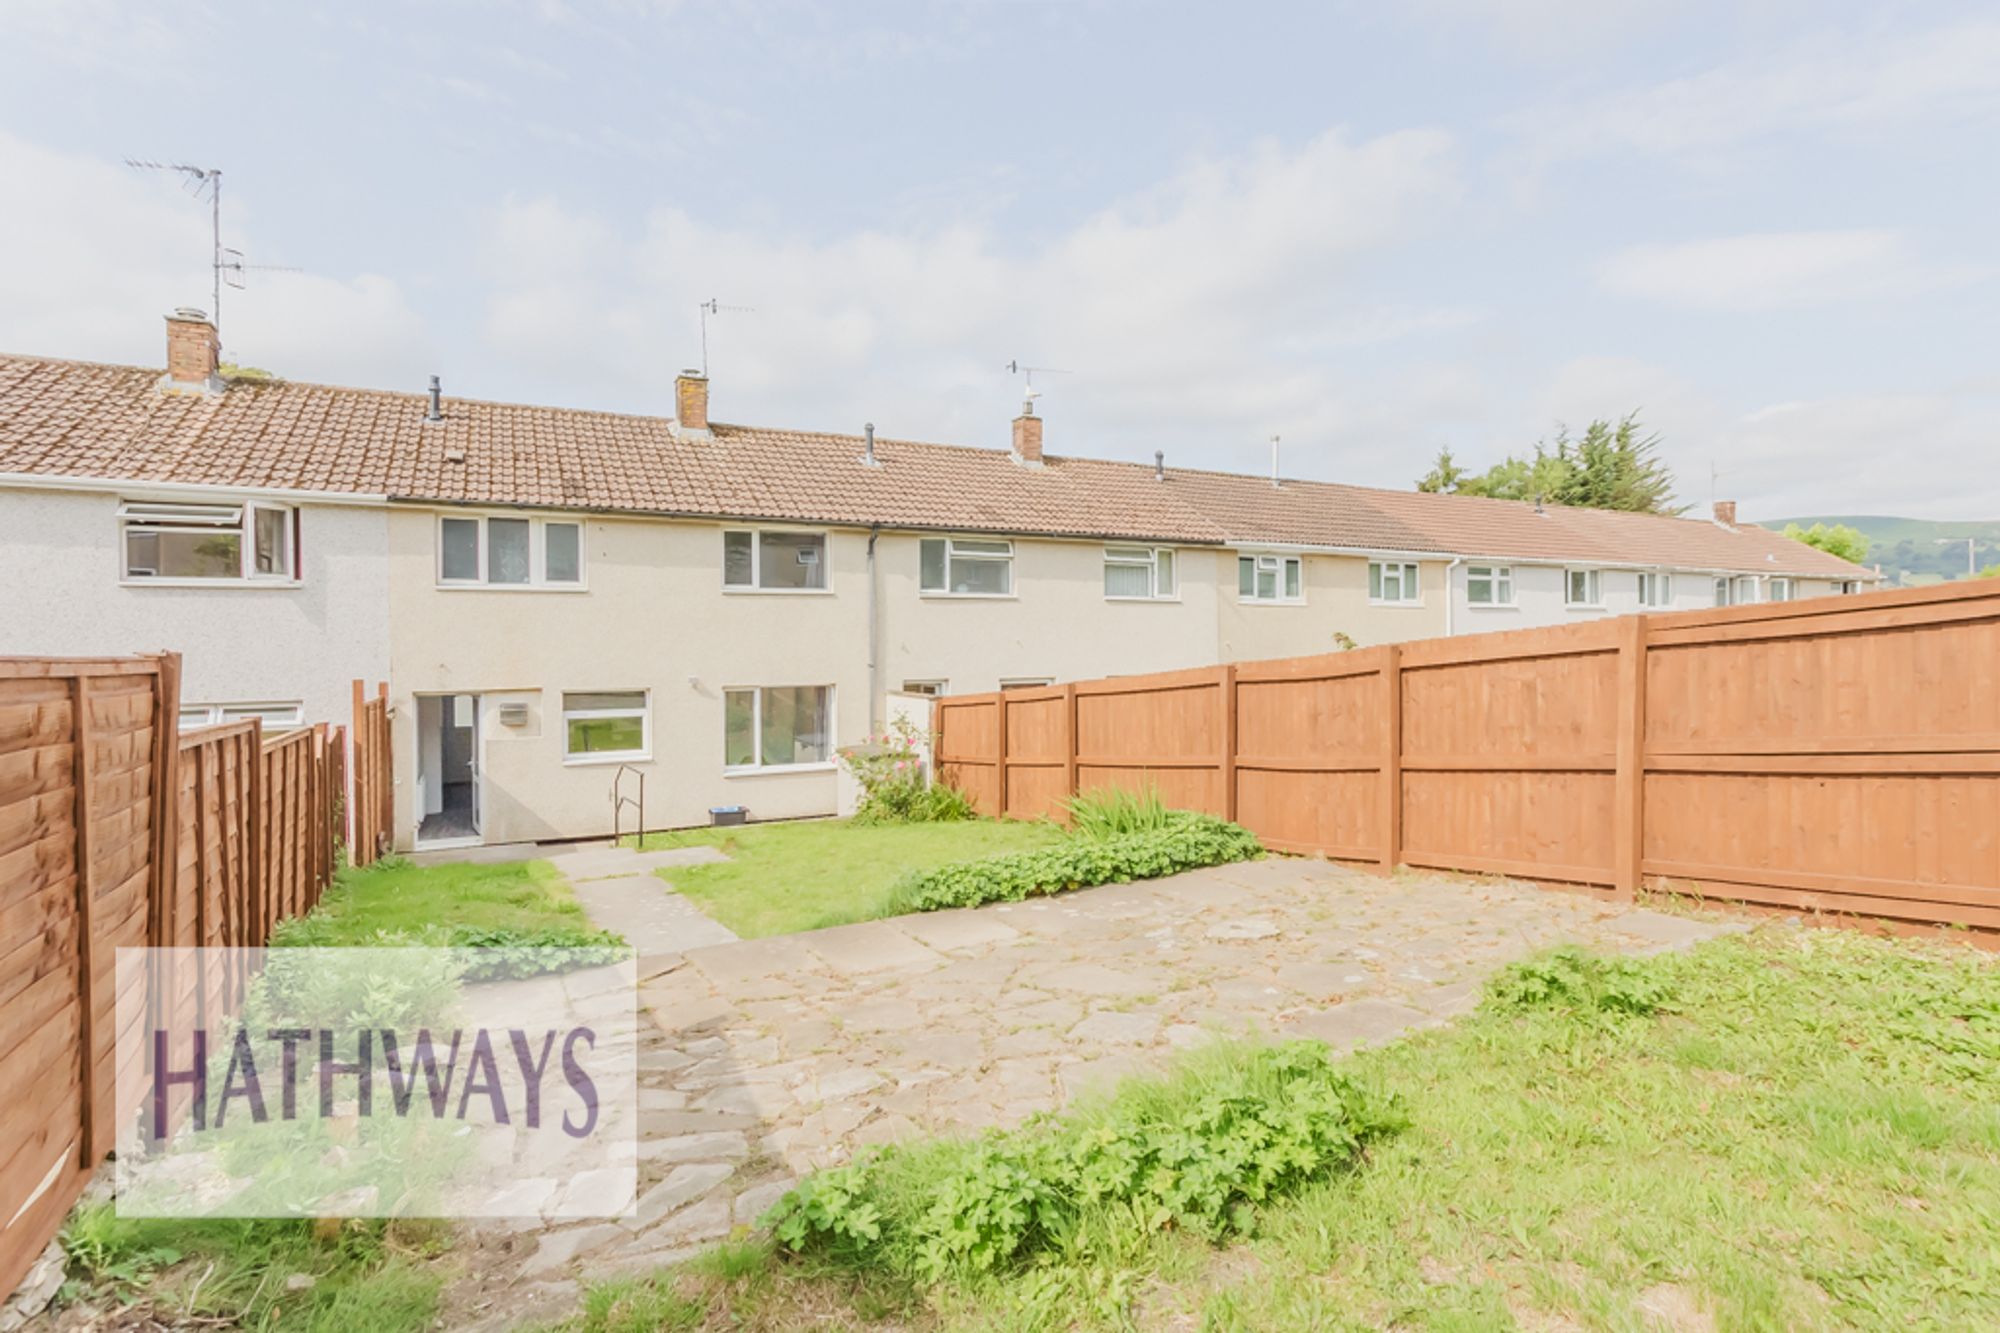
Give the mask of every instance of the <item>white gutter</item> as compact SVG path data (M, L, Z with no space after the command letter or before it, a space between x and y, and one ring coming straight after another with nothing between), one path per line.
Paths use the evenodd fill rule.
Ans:
M1822 571L1767 565L1760 569L1681 565L1655 561L1645 562L1539 556L1514 556L1434 550L1424 551L1404 551L1392 549L1231 539L1222 543L1224 549L1258 552L1325 554L1397 560L1464 562L1501 565L1675 573L1718 576L1729 575L1783 576L1834 581L1857 576ZM1866 567L1856 566L1862 577L1869 573Z
M57 476L31 473L0 473L0 487L9 488L90 492L108 492L140 499L148 495L217 497L231 499L276 498L291 501L364 506L387 506L391 500L387 495L271 487L255 487L66 475Z

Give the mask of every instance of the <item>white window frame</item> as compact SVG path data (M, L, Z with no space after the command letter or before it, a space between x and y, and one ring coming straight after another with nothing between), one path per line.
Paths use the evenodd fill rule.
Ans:
M504 592L579 592L587 590L586 524L582 518L548 518L508 512L469 511L460 513L438 512L434 532L434 572L438 589ZM529 580L524 583L489 583L489 522L496 519L529 522ZM468 521L478 523L475 557L477 576L470 579L446 578L444 571L444 534L446 521ZM577 579L573 581L550 581L547 577L547 527L569 526L577 529Z
M1372 605L1407 607L1418 607L1422 605L1421 573L1419 563L1408 561L1373 560L1368 564L1369 600ZM1386 596L1392 570L1400 596Z
M572 767L649 762L652 758L653 729L650 690L623 688L562 689L559 694L564 766ZM642 746L639 750L589 752L574 755L569 749L569 725L572 719L628 718L636 714L642 721ZM567 702L570 695L639 693L643 702L639 708L591 709L571 709Z
M837 767L837 691L833 684L730 685L723 688L724 755L723 776L737 777L773 774L831 771ZM825 692L825 714L828 732L827 740L828 756L826 760L787 764L767 764L762 761L763 696L767 689L819 689ZM733 766L727 762L727 711L729 694L753 693L752 717L753 763Z
M1861 580L1841 580L1836 583L1834 589L1835 595L1854 595L1859 593L1862 588Z
M1298 606L1306 603L1303 555L1278 553L1238 552L1238 603L1248 605L1275 605ZM1267 598L1256 594L1257 577L1266 572L1273 572L1275 595ZM1247 594L1242 589L1242 563L1245 559L1253 562L1251 591ZM1284 590L1287 581L1285 576L1288 568L1296 568L1299 592L1295 595L1287 595Z
M902 683L900 692L925 697L941 697L948 693L948 680L941 678L929 679L906 679Z
M1788 602L1796 599L1797 593L1796 581L1788 576L1772 576L1766 581L1764 600L1768 602Z
M207 704L181 704L179 727L184 730L246 720L252 715L261 717L268 730L291 730L304 726L303 701L266 701ZM189 714L203 713L201 720L190 720ZM276 713L282 716L263 716Z
M1636 577L1636 594L1641 610L1655 610L1672 606L1672 574L1666 571L1640 571Z
M225 587L230 586L293 587L300 586L300 520L297 506L260 500L205 502L131 500L120 503L117 553L120 584L136 587ZM134 532L235 531L238 539L238 573L213 577L134 574L131 568L129 537ZM256 518L259 513L281 514L285 571L281 573L261 573L255 570Z
M1467 607L1477 610L1515 609L1518 605L1514 566L1506 564L1467 564L1466 569L1465 599ZM1481 576L1481 581L1491 583L1494 596L1490 601L1475 601L1470 592L1476 574ZM1504 601L1499 595L1504 586L1505 595Z
M1175 602L1181 601L1176 548L1120 544L1107 544L1104 551L1104 565L1132 568L1145 568L1148 572L1148 594L1116 594L1106 591L1104 595L1107 601L1147 602L1152 601ZM1171 591L1161 592L1163 558L1166 571L1165 581L1171 585Z
M998 688L1002 691L1022 690L1044 688L1051 686L1054 682L1053 677L1041 676L1039 677L1019 677L1001 678L998 682Z
M1014 542L1005 538L968 536L948 537L936 535L919 538L919 593L921 597L995 600L1010 599L1017 597L1014 565L1017 553ZM955 559L1005 564L1007 572L1007 588L1005 592L957 592L952 590L952 568ZM942 588L924 586L923 547L926 542L944 542L944 584ZM962 542L1005 547L1005 552L973 551L959 552L956 547Z
M1585 567L1571 567L1564 570L1565 606L1571 609L1603 609L1605 605L1603 591L1603 571L1597 568ZM1586 598L1579 600L1574 597L1575 581L1579 576L1584 579Z
M832 574L830 557L831 535L825 530L816 529L760 528L732 526L722 529L724 552L722 567L723 591L730 594L789 595L827 595L832 593ZM761 584L762 562L761 549L766 532L792 536L817 536L820 540L818 564L822 572L822 586L797 588L782 587L766 588ZM727 550L729 536L741 533L751 536L751 582L747 584L728 583Z

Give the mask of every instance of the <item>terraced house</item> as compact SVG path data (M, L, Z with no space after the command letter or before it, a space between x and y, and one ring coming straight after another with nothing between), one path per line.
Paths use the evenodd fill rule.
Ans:
M1661 518L1381 490L1046 454L1043 418L1024 408L1003 450L712 423L704 378L680 376L671 419L473 401L219 375L214 327L197 311L169 316L167 369L0 357L0 619L7 653L184 652L187 726L255 714L274 724L345 719L353 679L388 679L396 718L398 844L588 836L610 828L612 783L622 768L646 776L649 825L703 823L710 807L742 805L757 819L833 812L836 748L870 732L892 694L980 691L1673 607L1838 593L1871 578L1865 570L1719 513L1712 519Z

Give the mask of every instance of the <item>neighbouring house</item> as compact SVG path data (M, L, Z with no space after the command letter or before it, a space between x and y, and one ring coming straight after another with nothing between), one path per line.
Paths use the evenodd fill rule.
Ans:
M890 695L988 690L1566 620L1635 609L1812 595L1858 586L1867 571L1719 512L1713 521L1612 514L1045 454L1043 419L1024 407L1003 450L713 423L703 376L679 376L671 419L444 397L219 376L214 328L195 311L168 319L168 370L0 357L0 569L7 651L77 654L175 647L186 653L187 719L345 720L352 679L388 679L395 716L397 845L587 836L609 830L614 782L645 780L649 826L703 823L711 806L745 805L756 819L831 813L836 803L835 750L878 727Z

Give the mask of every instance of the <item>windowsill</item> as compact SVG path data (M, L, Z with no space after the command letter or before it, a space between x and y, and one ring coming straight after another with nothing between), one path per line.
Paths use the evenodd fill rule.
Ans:
M608 753L574 756L565 755L563 762L565 767L598 767L623 764L644 764L653 762L650 752L625 752L623 753Z
M1239 596L1238 604L1243 606L1264 607L1297 607L1306 605L1306 600L1302 598L1287 599L1283 598L1277 599L1243 598Z
M1182 598L1178 596L1120 596L1107 594L1104 599L1107 602L1146 604L1150 603L1174 605L1182 603Z
M569 594L588 592L586 584L501 584L439 581L434 586L439 591L462 592L491 592L515 594L526 593L546 593Z
M756 588L725 585L722 590L725 596L831 596L835 591L829 588Z
M1513 611L1519 609L1519 602L1501 603L1479 603L1467 602L1466 605L1469 610L1478 611Z
M121 586L135 588L158 587L179 588L238 589L262 589L271 590L296 589L303 586L302 580L294 578L220 578L132 577L128 576L120 579Z
M1422 609L1423 605L1422 599L1414 600L1397 600L1370 598L1368 605L1376 607L1395 609Z
M725 767L722 774L726 778L741 778L805 773L832 772L837 768L837 762L826 761L781 765L765 765Z
M1018 594L1012 593L997 594L983 593L963 593L932 591L919 593L922 600L963 601L985 601L1018 600Z

